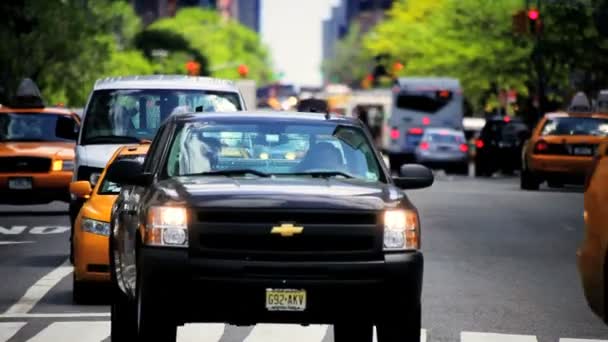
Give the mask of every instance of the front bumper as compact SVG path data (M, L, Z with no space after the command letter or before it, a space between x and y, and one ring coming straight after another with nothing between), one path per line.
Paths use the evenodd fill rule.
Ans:
M82 231L78 222L74 237L74 273L77 281L107 282L110 282L109 263L109 237Z
M192 322L226 322L239 325L248 325L260 323L271 323L330 324L338 319L356 318L373 320L387 313L389 308L401 308L420 304L423 270L423 256L420 252L385 254L384 260L345 262L270 262L235 260L199 259L189 259L187 250L145 247L140 250L139 270L143 278L146 296L164 311L183 315L175 318L179 323ZM265 292L267 288L304 289L307 294L307 306L304 312L279 312L267 311L265 307Z
M16 173L12 174L6 173L0 174L0 202L5 203L47 203L54 200L69 202L70 198L69 185L72 179L72 171L56 171L45 173ZM30 178L32 183L32 189L9 189L9 178Z

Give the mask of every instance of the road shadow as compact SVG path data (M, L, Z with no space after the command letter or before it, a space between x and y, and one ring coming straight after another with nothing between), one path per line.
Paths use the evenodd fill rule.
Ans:
M68 275L70 285L66 288L59 290L55 290L45 296L43 304L46 306L51 305L57 305L61 306L66 305L74 305L76 309L80 306L104 306L111 305L111 288L109 285L95 284L94 288L91 287L88 295L77 302L74 301L71 280L72 276Z
M16 211L12 210L10 211L0 211L0 217L8 217L31 216L40 217L47 216L64 216L68 215L68 211Z

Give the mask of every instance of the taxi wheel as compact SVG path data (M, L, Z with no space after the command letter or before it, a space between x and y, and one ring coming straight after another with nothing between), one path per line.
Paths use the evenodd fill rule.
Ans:
M349 322L341 322L334 324L333 328L334 336L334 342L373 342L373 326L371 323Z
M520 180L520 185L521 189L526 190L539 190L540 184L541 183L529 170L525 169L521 171Z
M410 309L405 320L404 320L402 316L396 317L385 318L382 322L377 325L377 342L391 342L420 341L421 329L421 305L420 304Z
M116 342L131 342L135 341L137 335L136 306L135 302L122 292L120 289L116 288L112 297L111 310L111 341Z
M77 304L81 304L86 303L92 298L91 294L92 292L90 283L85 282L76 280L74 275L72 281L73 285L72 288L73 288L72 292L73 302Z

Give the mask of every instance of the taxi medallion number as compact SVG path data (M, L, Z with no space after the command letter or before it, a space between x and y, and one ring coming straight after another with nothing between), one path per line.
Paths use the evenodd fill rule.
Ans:
M266 289L266 309L269 311L304 311L306 308L307 298L305 290L289 289Z
M31 178L10 178L8 181L8 185L9 189L19 190L32 189L32 182Z

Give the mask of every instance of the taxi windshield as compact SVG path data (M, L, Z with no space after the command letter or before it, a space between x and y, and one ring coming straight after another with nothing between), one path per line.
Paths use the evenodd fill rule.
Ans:
M548 119L543 127L541 135L545 136L550 135L570 136L575 135L608 136L608 118L578 117L557 117Z
M242 109L239 98L238 93L232 92L192 90L150 89L130 89L128 90L99 90L94 92L85 115L81 144L110 144L139 142L152 139L161 123L172 114L183 112L194 112L198 106L204 111L237 111Z
M56 135L58 118L65 115L59 114L50 114L46 113L42 114L34 113L0 113L0 142L68 142L74 140L65 139L61 138Z
M191 175L249 173L260 175L291 176L306 177L316 175L324 175L373 181L383 180L380 167L371 145L361 129L354 127L325 123L324 124L260 122L203 122L187 123L180 127L172 143L166 167L168 177Z

